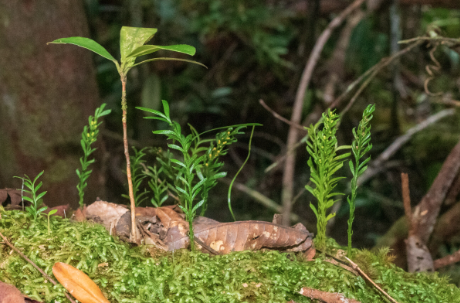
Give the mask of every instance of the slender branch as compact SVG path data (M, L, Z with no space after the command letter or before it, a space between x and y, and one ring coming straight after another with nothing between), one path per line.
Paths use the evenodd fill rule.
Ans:
M457 262L460 262L460 249L454 253L452 254L436 260L434 262L434 268L437 269L450 265Z
M406 217L408 222L408 226L410 226L409 231L409 235L412 235L414 231L411 208L411 203L409 185L409 181L408 174L406 173L401 173L402 187L402 192L404 208Z
M297 123L292 122L280 115L268 106L264 101L265 100L260 99L259 102L264 108L268 111L277 119L285 123L302 131L306 132L306 128L301 125Z
M129 196L130 200L131 216L131 241L136 242L136 238L137 238L136 234L135 211L135 204L133 188L131 170L129 151L128 139L127 132L127 113L126 90L126 76L121 76L122 88L122 112L123 134L124 152L126 160L126 168L128 184Z
M297 91L296 96L290 121L296 124L300 124L301 117L305 94L311 79L315 67L318 61L323 48L331 35L333 30L341 24L345 18L362 4L364 3L364 0L356 0L346 8L346 9L333 19L319 37L312 51L304 69L302 75ZM283 225L289 225L290 215L292 207L292 202L294 186L294 178L296 154L295 150L287 154L282 183ZM297 143L298 131L296 127L291 126L289 130L287 142L287 150L291 150Z
M330 303L348 302L349 303L359 303L361 302L354 299L348 298L347 298L343 295L339 293L333 293L307 287L302 287L300 291L299 292L300 294L313 300L313 299L317 299L321 301L321 302Z
M361 270L358 265L351 260L347 257L344 257L351 265L353 269L357 270L360 274L362 276L376 288L386 297L392 302L395 303L399 303L394 299L380 287Z
M389 146L374 160L369 163L368 168L358 180L358 185L362 184L378 173L379 173L384 162L385 162L401 148L404 144L410 140L412 136L443 118L449 116L453 115L455 113L455 109L445 109L431 116L422 122L410 129L403 135L399 137Z
M8 240L0 231L0 237L2 237L6 244L28 262L36 269L49 281L54 285L57 285L57 282L53 279L47 274L39 267L25 255L19 250L11 243ZM76 303L69 295L66 291L65 295L70 302L75 303Z

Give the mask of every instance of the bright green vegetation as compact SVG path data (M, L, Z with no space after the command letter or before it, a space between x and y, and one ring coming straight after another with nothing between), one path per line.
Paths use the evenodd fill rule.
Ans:
M353 131L354 140L351 146L339 146L337 140L336 134L340 120L340 116L329 109L322 115L322 119L314 125L311 125L308 129L309 140L307 140L307 150L310 155L308 162L310 169L310 180L315 186L314 188L308 185L306 187L318 201L317 208L310 202L310 206L317 218L317 234L315 243L320 250L326 249L326 233L327 221L334 217L336 213L331 213L327 214L327 210L333 206L337 201L336 197L344 194L342 193L333 191L339 181L345 177L335 177L336 172L343 167L343 163L351 153L338 154L339 151L345 149L351 149L354 156L354 164L351 159L348 163L352 174L351 187L351 195L346 198L350 207L350 214L348 222L348 255L351 256L352 250L351 244L352 240L352 225L354 218L355 203L358 186L358 177L363 174L371 157L368 157L361 161L365 154L371 150L372 146L370 142L371 137L370 126L372 115L375 109L375 105L368 105L364 111L357 130L353 127Z
M77 169L76 172L79 178L79 183L77 187L79 195L79 204L82 209L84 205L84 191L87 185L87 180L91 174L92 170L88 170L89 165L95 162L94 158L90 160L89 157L97 148L91 148L91 145L96 142L99 131L98 128L102 122L98 122L99 118L104 116L110 114L111 110L104 110L106 104L102 104L99 108L96 109L94 117L90 116L88 119L88 126L84 126L80 143L84 153L84 156L80 158L81 170Z
M303 285L331 292L339 292L363 302L387 302L361 278L322 260L322 255L314 261L306 262L297 254L286 254L274 251L264 252L240 252L214 257L197 252L182 250L171 253L160 252L144 247L132 248L109 235L102 226L90 223L74 223L58 217L50 217L51 235L47 231L47 219L41 216L34 222L28 213L17 211L4 211L0 210L0 230L13 244L50 275L54 262L66 262L87 273L100 287L111 302L185 302L285 302L292 299L297 302L311 302L297 293ZM367 273L399 302L460 302L460 290L435 274L409 274L389 263L385 250L376 255L366 252L355 250L354 255L357 262ZM48 282L29 264L4 244L0 244L0 281L13 284L30 297L47 302L65 302L62 286L54 286Z
M360 161L363 156L372 149L372 144L370 143L371 137L371 129L370 122L373 117L372 113L375 111L375 105L368 105L363 114L362 119L359 124L358 129L353 128L352 131L354 137L354 141L352 143L352 152L354 156L355 164L351 159L349 162L349 166L353 176L351 182L351 195L346 198L350 208L347 233L348 235L348 247L347 249L348 255L351 255L352 247L352 225L354 218L355 202L357 194L358 184L357 185L358 177L364 173L367 168L366 164L370 161L370 157L368 157L361 162Z
M310 202L310 206L317 218L317 233L315 243L319 249L324 250L326 243L326 231L327 221L334 217L336 213L331 213L327 214L327 210L332 207L337 200L333 199L342 193L331 192L336 186L338 181L345 177L334 177L334 174L342 167L346 157L351 153L336 155L339 150L349 148L345 146L338 147L337 142L336 133L338 128L339 116L335 112L328 109L328 111L322 115L322 119L314 125L311 125L308 129L309 140L307 142L307 150L310 155L308 162L310 169L310 181L315 185L315 189L306 184L306 188L318 201L318 206L316 207ZM322 130L318 129L323 124Z
M26 196L22 194L22 199L28 201L32 203L31 205L25 208L27 212L33 216L35 221L40 214L41 213L48 208L45 206L38 208L43 204L42 197L48 192L37 193L43 184L42 182L35 184L39 177L44 174L44 170L37 175L33 181L26 175L23 177L14 176L17 178L22 179L23 183L23 187L25 185L27 189L21 189L26 193L28 193L31 197Z
M194 236L192 224L197 212L198 208L202 207L202 216L206 210L208 199L208 193L217 183L217 179L221 178L226 176L226 172L219 172L223 165L218 159L227 153L229 145L237 141L235 136L239 134L245 134L240 130L251 124L238 125L231 127L226 127L224 132L218 133L215 139L205 140L200 140L200 134L190 125L191 133L185 136L178 122L171 121L168 101L162 100L164 113L153 109L138 107L137 108L155 115L145 119L154 119L162 121L169 125L169 129L153 131L153 134L165 135L171 143L168 144L168 148L179 151L182 157L180 158L174 158L172 154L168 152L169 158L167 162L164 161L160 162L163 168L168 171L173 171L174 173L168 175L174 178L169 181L172 186L168 187L179 197L179 206L185 214L186 219L189 223L189 231L190 245L193 252L194 249ZM154 194L159 197L161 189L158 189Z

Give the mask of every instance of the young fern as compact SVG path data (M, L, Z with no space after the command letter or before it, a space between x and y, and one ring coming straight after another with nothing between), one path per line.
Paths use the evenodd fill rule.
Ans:
M36 220L41 213L47 209L47 205L40 208L39 207L43 204L42 200L43 196L48 192L46 191L38 193L38 191L44 183L41 182L36 185L38 178L44 174L44 170L37 175L33 181L26 175L23 177L13 176L16 178L22 179L24 184L28 189L23 189L24 192L28 193L31 197L26 196L22 196L22 199L30 202L31 204L30 206L26 207L26 211Z
M160 175L163 170L163 166L158 169L156 165L152 166L148 166L148 171L143 172L151 178L148 184L153 194L153 198L151 198L151 203L156 207L161 207L164 202L168 199L168 184L165 180L161 180Z
M347 153L341 155L337 155L338 150L349 148L349 146L344 146L338 147L336 135L339 119L339 115L335 114L334 111L328 110L327 113L323 113L323 122L318 122L315 126L311 125L308 129L309 140L307 142L307 150L311 157L308 162L311 171L310 180L315 186L314 188L307 185L306 188L318 201L318 206L316 207L310 202L310 206L317 218L317 228L316 245L320 250L325 248L326 240L326 231L327 221L334 217L336 213L331 213L326 216L327 210L338 200L334 200L335 196L342 194L333 191L339 180L343 179L343 177L334 177L333 174L343 166L344 159L351 154ZM323 129L319 130L320 123L323 123Z
M373 116L372 114L375 109L375 105L368 105L363 114L362 119L359 124L358 129L353 128L352 133L353 131L354 140L352 144L352 152L354 156L355 163L351 160L349 160L349 166L353 176L351 182L351 195L347 197L347 199L350 209L350 213L348 223L348 255L351 255L352 233L353 235L352 224L354 219L355 203L358 185L357 182L360 175L362 175L367 168L366 164L370 161L370 157L366 158L360 163L361 158L372 149L372 144L370 143L371 137L371 127L369 124Z
M104 102L100 107L96 109L94 117L91 115L88 119L89 125L84 127L82 134L81 144L84 154L84 156L80 158L81 170L76 169L76 173L79 178L79 182L77 188L79 195L79 204L81 208L83 208L84 202L84 192L87 185L87 180L91 174L92 170L88 170L89 165L95 162L95 159L88 160L89 156L97 149L90 146L96 141L99 132L98 128L102 122L98 122L99 118L104 116L110 114L111 110L104 110L106 104Z

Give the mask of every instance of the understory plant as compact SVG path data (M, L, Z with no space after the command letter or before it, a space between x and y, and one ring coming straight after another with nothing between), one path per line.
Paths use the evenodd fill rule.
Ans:
M364 155L372 149L372 144L370 143L371 137L371 129L370 122L373 117L373 113L375 109L375 105L368 105L364 111L360 122L357 129L353 128L352 130L354 138L351 149L354 157L354 162L349 159L349 166L353 176L351 182L351 195L347 196L347 200L350 210L347 233L348 235L348 245L347 249L348 255L351 255L352 249L352 225L354 218L355 203L358 186L358 178L367 170L367 164L371 158L369 157L360 162Z
M76 169L76 173L79 178L79 182L77 186L79 197L79 204L82 209L84 205L84 193L87 186L87 180L91 174L92 170L88 170L89 165L95 162L94 158L90 160L89 156L97 149L90 146L95 142L96 142L99 131L98 127L103 123L97 121L104 116L110 114L111 110L104 110L106 104L102 104L100 107L95 110L95 115L88 118L89 125L84 127L80 143L83 150L84 156L80 158L81 170Z
M173 51L193 56L195 53L195 48L185 44L167 46L143 45L151 40L157 31L157 28L149 28L129 27L123 26L120 31L120 52L121 56L120 63L102 46L93 40L85 37L71 37L58 39L49 43L56 44L73 44L87 49L113 62L115 65L119 74L122 85L122 98L121 102L122 112L123 137L124 151L126 162L126 170L129 193L131 212L131 236L134 241L136 238L135 215L135 204L131 174L131 169L127 131L127 108L126 93L127 73L134 67L146 62L165 60L183 61L198 64L204 66L204 65L195 61L178 58L159 57L159 58L148 59L135 64L136 58L154 53L160 50Z
M147 154L145 152L147 148L143 148L138 150L133 146L134 154L131 158L132 168L133 195L134 197L135 205L138 206L147 199L147 195L149 192L144 187L144 191L140 192L141 191L141 187L143 180L148 176L143 173L143 169L145 161L143 157ZM123 194L122 197L130 199L129 195Z
M362 175L367 168L366 164L370 161L370 157L361 161L365 154L371 150L372 146L370 143L371 136L370 129L370 122L376 105L368 105L364 111L362 118L357 129L353 128L353 132L354 140L351 146L348 145L338 146L336 134L340 120L340 116L332 110L328 109L326 113L323 113L322 118L316 125L311 125L308 129L307 151L311 156L308 161L308 165L310 168L310 180L315 186L314 188L306 184L306 188L318 201L317 207L310 202L310 206L317 218L317 234L315 243L320 250L325 249L326 243L326 232L327 222L336 215L333 213L327 213L328 209L330 208L338 201L337 196L343 195L343 193L333 192L339 180L345 178L335 175L338 170L343 167L343 163L346 158L350 156L350 152L338 154L340 150L351 149L354 156L354 163L351 159L348 163L352 174L351 185L351 194L347 198L350 210L347 233L348 233L348 254L351 255L352 225L354 218L355 202L357 193L359 176Z
M33 181L25 174L24 177L20 177L16 176L15 177L23 180L23 184L29 189L23 189L24 192L28 193L31 197L26 196L22 194L22 199L31 202L30 206L26 207L26 211L33 216L33 219L36 220L41 213L47 209L46 205L40 208L43 203L41 199L48 192L37 193L43 184L42 182L35 184L39 177L43 175L44 170L37 175Z
M193 220L199 207L205 207L208 197L208 193L211 188L215 186L217 179L226 176L226 172L218 172L224 163L218 162L219 157L227 153L227 149L230 144L236 142L235 135L242 134L241 129L254 124L244 124L226 128L225 132L219 132L214 140L200 140L200 134L191 126L191 133L187 136L182 133L181 126L176 122L171 120L170 115L168 102L163 100L163 105L164 113L152 109L141 107L136 108L154 114L154 116L144 118L149 119L156 119L165 122L169 125L169 129L153 131L154 134L164 135L173 142L168 144L168 148L179 151L181 155L181 159L174 158L170 152L167 161L161 161L162 167L166 170L172 169L174 173L168 175L173 178L172 183L169 187L179 197L179 206L184 212L189 225L189 236L191 248L194 251L194 245ZM165 188L158 190L159 194L156 199L161 202L164 198L160 194L165 192ZM154 177L158 177L158 171L154 168ZM202 145L207 142L210 143L208 147Z
M343 165L343 163L350 153L337 154L339 150L348 149L348 146L338 146L336 135L339 119L339 115L329 109L322 115L323 121L309 127L308 130L309 139L307 142L307 150L310 155L308 162L310 169L310 180L315 186L314 188L306 184L306 188L318 201L317 207L310 203L311 208L315 214L317 219L317 227L316 244L319 250L324 250L326 243L326 231L327 221L334 217L336 213L331 213L327 214L327 210L333 206L336 201L336 196L343 194L333 191L339 181L345 177L335 177L334 175ZM323 124L323 128L319 130L320 124Z

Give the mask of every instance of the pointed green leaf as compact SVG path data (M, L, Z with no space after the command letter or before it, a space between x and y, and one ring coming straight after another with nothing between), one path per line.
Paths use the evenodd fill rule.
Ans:
M63 38L55 40L51 42L46 43L49 44L71 44L82 47L94 52L99 55L105 58L114 62L118 61L103 47L98 43L91 39L83 37L69 37L67 38Z
M194 212L206 201L202 200L200 201L192 208L192 212Z
M128 57L132 57L136 58L141 56L150 54L155 52L159 50L167 50L182 53L193 56L193 54L194 56L196 51L194 47L188 45L183 44L179 45L164 46L150 45L144 45L137 48L131 52L128 56Z
M318 214L316 209L314 205L311 203L310 204L310 208L312 209L318 219Z
M141 64L144 63L154 61L179 61L191 63L203 66L203 67L207 68L207 66L199 62L191 60L184 59L178 58L165 57L161 57L159 58L155 58L142 61L131 66L136 66Z
M167 101L166 100L162 100L163 107L164 109L165 117L169 120L170 120L170 116L169 105Z
M121 62L124 63L132 62L134 62L135 58L129 58L128 60L128 56L134 50L148 42L154 35L158 30L155 28L149 28L131 27L123 26L120 32L120 44Z

